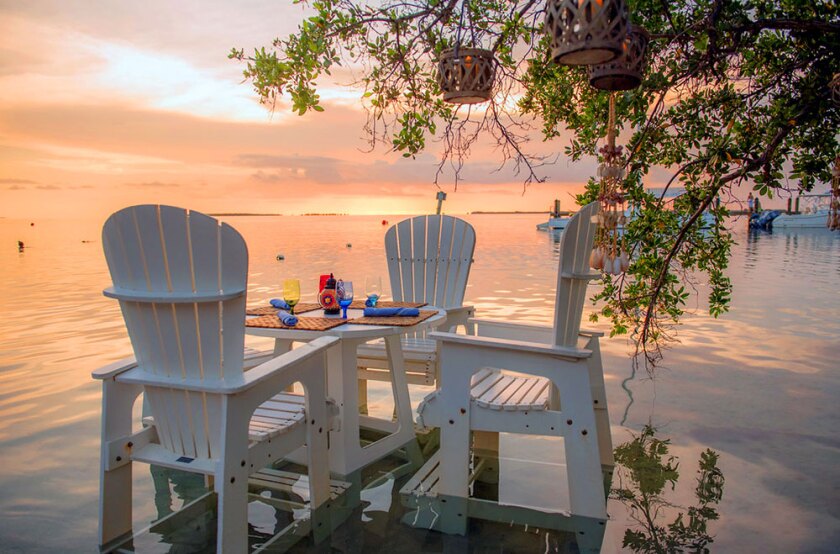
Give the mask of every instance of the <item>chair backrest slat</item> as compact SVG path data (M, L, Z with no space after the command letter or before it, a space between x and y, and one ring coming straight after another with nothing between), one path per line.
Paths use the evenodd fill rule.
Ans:
M427 255L426 250L426 218L412 218L412 253L413 275L413 297L411 301L417 301L425 295L426 288L425 283L426 272L425 267Z
M596 201L582 208L570 221L563 232L560 245L555 310L554 345L572 347L576 345L580 329L582 313L587 294L588 279L580 277L590 273L589 261L594 242L597 225L592 219L601 208Z
M411 234L412 227L410 219L397 223L397 233L399 250L400 270L400 295L399 299L394 295L395 300L402 301L412 301L414 297L413 280L413 273L412 268L413 264ZM392 287L392 295L394 290Z
M385 245L390 277L392 295L395 301L427 302L438 307L448 308L460 306L463 302L464 294L475 247L475 232L471 225L460 219L449 216L432 215L416 217L399 222L386 232Z
M446 307L462 305L474 251L475 235L474 229L463 220L456 219L453 232L453 243L451 253L452 259L449 274L447 278L447 292Z
M438 215L431 215L426 217L426 244L425 283L424 299L434 299L436 294L435 290L437 284L436 279L439 263L439 259L437 255L439 251L441 228L442 216Z
M121 297L120 304L138 364L145 371L182 379L186 382L205 383L241 380L244 348L245 294L229 295L233 291L244 291L247 286L247 248L241 236L231 227L203 214L169 206L144 205L127 208L112 215L103 227L103 246L117 293L142 292L153 293L159 300L129 300ZM220 423L220 398L210 393L201 393L157 387L147 387L145 392L164 447L191 457L214 457L218 452L216 441ZM190 301L189 294L210 295L210 300ZM179 300L167 302L167 295Z
M446 216L442 220L441 225L441 229L437 259L438 270L436 278L436 283L434 300L433 305L440 307L447 307L447 285L448 281L446 277L450 274L451 262L452 241L454 224L454 218Z

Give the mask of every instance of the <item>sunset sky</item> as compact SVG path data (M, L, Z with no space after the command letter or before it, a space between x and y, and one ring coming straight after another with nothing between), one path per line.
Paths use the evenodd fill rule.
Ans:
M434 209L437 150L434 146L413 161L382 148L367 154L361 128L365 118L358 101L360 91L334 85L322 91L326 111L299 117L281 106L273 114L259 104L250 86L241 82L242 65L226 58L232 46L251 51L293 31L307 12L285 0L231 1L214 0L142 1L0 0L0 217L99 217L132 203L168 203L211 212L301 213L305 212L424 213ZM479 210L546 210L556 197L571 209L571 193L578 192L595 167L594 159L572 164L563 158L546 172L548 183L533 185L522 195L522 182L511 171L495 172L501 158L486 147L471 159L456 193L450 176L440 182L449 196L444 209L451 214ZM540 146L543 152L562 152L568 140L558 139Z

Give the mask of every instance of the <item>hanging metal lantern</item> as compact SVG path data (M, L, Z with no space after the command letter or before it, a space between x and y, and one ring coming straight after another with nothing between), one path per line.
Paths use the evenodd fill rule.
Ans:
M492 51L484 49L456 47L442 52L438 62L438 83L443 93L443 100L455 104L474 104L487 101L491 98L496 69L496 61Z
M638 87L641 83L646 61L646 51L651 37L644 28L639 26L631 26L623 45L623 53L615 60L605 64L589 66L589 81L591 86L600 90L613 91L631 90Z
M829 84L830 91L832 100L835 105L840 106L840 73L838 73L833 76L833 78Z
M628 10L625 0L547 0L545 27L551 41L551 57L557 63L571 65L587 65L607 63L618 57L622 52L622 46L627 35L628 25Z

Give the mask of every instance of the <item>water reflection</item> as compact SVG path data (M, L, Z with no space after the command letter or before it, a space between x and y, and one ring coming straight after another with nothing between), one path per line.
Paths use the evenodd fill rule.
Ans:
M634 430L651 420L674 441L673 450L689 465L706 446L719 450L727 483L715 545L722 551L831 551L840 539L837 522L838 440L840 377L836 360L840 358L840 233L816 230L749 234L737 221L733 226L737 243L728 272L734 285L732 311L716 321L700 313L686 318L678 333L682 342L667 353L665 367L654 382L631 367L628 344L620 339L603 340L602 348L615 445L625 440L626 427ZM109 281L99 243L82 243L98 236L101 222L39 222L35 228L27 223L0 219L0 304L0 543L5 552L91 551L96 534L99 451L99 390L89 371L131 353L117 304L100 296ZM250 253L249 299L256 302L272 298L282 278L302 278L303 302L315 299L317 275L329 271L360 283L370 274L381 274L388 292L381 217L278 218L228 218L246 238ZM548 324L552 319L557 260L557 237L534 230L540 216L482 216L467 216L477 231L477 248L466 296L482 317ZM341 525L326 543L350 552L506 550L517 551L572 550L568 535L476 520L467 538L444 536L398 523L406 511L396 496L404 478L382 481L358 506L346 508L351 525ZM135 473L135 529L143 528L159 518L166 496L157 497L152 474L141 465ZM293 519L275 508L276 499L270 495L254 500L251 532L257 541ZM390 414L387 383L371 383L371 410ZM619 508L611 504L607 546L617 548L624 528ZM186 550L214 543L215 526L198 517L195 524L208 526L203 540L183 543ZM172 509L193 498L167 476ZM414 386L411 399L416 404L431 389ZM142 542L143 551L169 551L166 545ZM28 245L23 253L16 252L17 239ZM692 470L686 470L682 481L692 482ZM550 460L550 451L530 455ZM266 340L255 340L250 345L266 347ZM302 541L297 551L315 546Z

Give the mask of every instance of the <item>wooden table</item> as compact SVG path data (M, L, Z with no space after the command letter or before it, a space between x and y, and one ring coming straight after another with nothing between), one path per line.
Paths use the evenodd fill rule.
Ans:
M354 324L350 322L324 331L246 327L246 334L275 338L275 356L290 351L293 341L306 342L322 336L334 336L341 339L340 347L332 351L328 358L327 379L328 394L339 406L340 429L330 432L330 468L333 473L345 476L387 455L415 438L413 420L401 342L401 335L440 325L447 319L445 310L427 306L422 310L435 310L435 315L415 325L410 326ZM395 403L396 421L386 420L360 414L359 409L357 366L357 347L363 343L383 337L386 344L386 350L392 372L392 389ZM390 434L375 442L362 447L359 437L360 428L372 429ZM324 317L322 309L295 315L300 318L313 317ZM362 317L363 310L349 309L348 318Z

